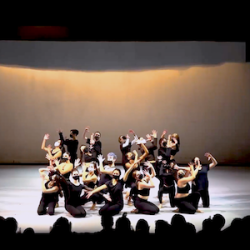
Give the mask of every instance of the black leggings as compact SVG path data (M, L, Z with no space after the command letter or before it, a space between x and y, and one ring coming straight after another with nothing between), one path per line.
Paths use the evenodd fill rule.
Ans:
M104 199L102 195L97 193L92 195L89 199L86 198L87 194L85 191L84 196L83 194L80 198L81 202L80 201L81 205L85 205L87 203L91 201L95 204L99 201L103 201Z
M84 217L86 216L86 212L84 208L80 205L75 206L71 204L67 204L66 203L65 208L73 217Z
M199 192L200 194L201 200L202 198L203 207L209 207L210 205L210 198L208 188L203 190L200 190L198 191L195 185L192 185L192 192Z
M113 216L119 214L122 209L123 209L123 205L116 204L109 202L108 202L99 210L99 214L102 215L108 215Z
M160 203L162 203L162 199L163 193L167 193L169 194L169 198L171 207L175 207L174 199L175 193L175 185L173 185L169 187L163 186L159 189L158 194L158 198Z
M159 212L159 208L154 204L153 203L148 201L148 200L143 199L137 196L134 199L134 206L138 209L138 213L144 214L153 215Z
M54 200L56 201L47 201L42 198L38 207L37 211L38 215L45 215L47 213L46 209L48 206L48 214L50 215L54 215L54 212L56 204L59 201Z
M180 208L179 209L180 214L181 213L194 214L196 211L197 210L200 197L200 194L197 192L193 192L195 193L191 193L187 196L182 198L174 198L175 203L176 207Z

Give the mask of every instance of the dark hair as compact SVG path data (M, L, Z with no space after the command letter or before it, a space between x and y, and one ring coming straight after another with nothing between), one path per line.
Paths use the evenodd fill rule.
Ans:
M167 140L165 137L164 138L160 138L159 143L160 147L161 145L163 140Z
M72 133L76 135L76 137L79 133L80 132L76 129L72 129L72 131L71 129Z
M101 137L101 133L99 131L95 131L95 134L98 133L100 134L100 138Z
M71 175L73 175L73 172L77 171L79 173L78 169L77 168L73 168L71 171Z
M122 139L126 140L126 136L122 135L121 134L118 138L118 141L120 144L121 140L121 136L122 138Z
M117 170L118 171L119 171L120 176L121 174L121 170L119 168L115 168L113 171L113 172Z

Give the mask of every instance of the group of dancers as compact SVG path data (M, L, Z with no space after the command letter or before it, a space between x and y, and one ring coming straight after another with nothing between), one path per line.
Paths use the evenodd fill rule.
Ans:
M163 131L158 144L157 131L154 130L144 138L138 137L132 129L128 132L134 136L131 142L129 134L119 136L118 140L122 157L122 165L124 169L124 174L121 178L121 170L115 166L117 158L116 154L112 152L108 153L106 161L102 153L101 133L97 131L91 134L89 139L86 135L89 131L89 127L86 127L83 136L86 143L79 146L79 142L77 138L79 131L75 129L70 130L70 139L65 139L61 130L59 130L59 139L54 144L54 148L50 145L45 145L50 136L46 133L43 139L41 148L47 152L46 157L50 163L48 167L39 169L42 185L42 195L37 212L40 215L48 214L53 215L56 207L58 207L59 197L64 198L65 209L74 217L86 217L86 211L83 206L88 202L92 202L91 210L96 209L96 204L104 203L99 212L100 215L109 215L113 216L119 214L123 207L126 200L128 205L136 207L131 212L151 215L158 214L163 205L163 194L169 194L170 206L178 208L174 212L193 214L197 212L202 212L198 208L200 197L204 207L210 207L208 171L217 165L216 159L209 153L205 153L205 155L211 163L209 164L202 164L198 156L192 159L185 168L178 166L174 158L180 149L180 139L177 133L167 135L167 130ZM153 178L158 178L159 182L158 192L159 206L149 201L150 189L155 188ZM133 145L138 145L137 150L130 151ZM78 148L80 152L80 158L77 157ZM155 153L158 148L158 154L156 158ZM81 166L82 172L78 171Z

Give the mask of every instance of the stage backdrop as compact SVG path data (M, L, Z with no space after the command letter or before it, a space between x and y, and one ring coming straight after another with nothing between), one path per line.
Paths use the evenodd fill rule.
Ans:
M118 140L119 135L126 135L129 129L133 129L139 136L143 136L155 129L160 137L164 128L170 133L178 133L181 141L180 151L176 156L177 163L186 164L195 156L199 156L206 163L204 152L211 152L221 164L250 164L250 65L245 62L245 43L190 42L164 42L158 43L126 42L56 42L0 41L0 150L0 163L46 163L45 151L41 150L42 139L45 133L51 134L48 143L53 144L59 138L57 130L62 129L64 136L69 137L70 128L80 130L78 138L80 145L86 143L82 136L86 125L90 126L90 132L100 131L104 157L110 152L115 152L118 157L117 163L121 162L121 155ZM138 149L134 145L132 149Z

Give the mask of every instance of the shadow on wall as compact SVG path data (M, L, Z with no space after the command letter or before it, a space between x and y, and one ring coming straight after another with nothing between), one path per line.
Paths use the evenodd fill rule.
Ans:
M18 66L31 68L48 69L95 71L117 71L159 69L169 67L183 67L183 69L187 69L192 66L203 65L215 65L222 64L226 62L245 62L246 46L244 42L78 42L24 41L0 41L0 65Z

